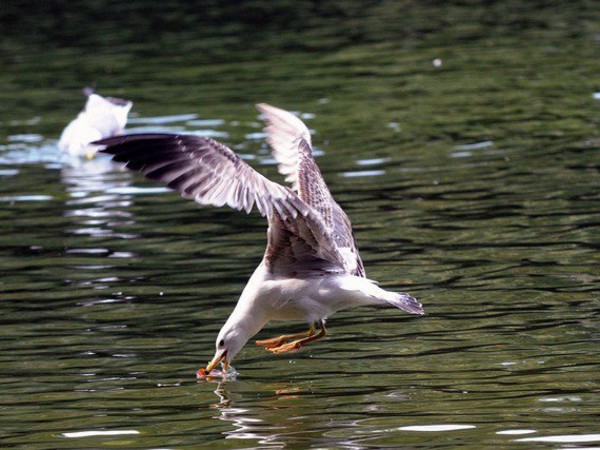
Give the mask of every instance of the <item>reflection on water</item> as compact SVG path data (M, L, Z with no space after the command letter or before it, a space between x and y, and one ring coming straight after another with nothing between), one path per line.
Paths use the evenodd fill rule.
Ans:
M129 120L129 128L128 133L143 133L147 132L152 133L184 133L217 139L226 139L230 135L224 131L217 130L227 123L221 119L198 119L198 115L194 113L192 114L183 114L168 116L140 117Z
M139 236L135 234L118 233L114 231L122 226L134 223L132 215L128 208L132 204L130 196L113 193L115 189L127 189L131 182L131 176L128 172L119 170L108 158L98 157L90 160L73 159L70 164L66 164L61 167L61 181L65 186L66 192L70 198L66 202L65 216L71 218L75 224L68 232L96 237L114 237L124 239L133 239Z
M535 11L505 2L483 7L477 3L411 6L401 14L385 2L355 10L323 11L319 29L292 30L279 34L273 43L248 40L248 54L237 47L227 26L224 37L198 41L174 34L146 44L94 46L98 51L17 46L11 37L4 45L0 118L0 440L5 447L26 448L459 448L594 448L598 447L600 291L598 88L597 10L586 3L538 6ZM224 209L202 208L103 159L71 160L60 154L55 142L80 103L81 77L93 77L106 90L135 101L137 116L130 120L128 132L185 132L222 139L268 178L279 180L253 103L264 101L299 111L311 127L319 164L330 187L352 220L368 274L387 288L414 292L429 311L420 321L387 309L362 308L339 313L329 320L329 338L294 355L273 355L249 343L236 358L237 381L197 383L194 374L212 356L215 337L265 248L265 220ZM273 324L257 338L303 330L303 323ZM92 39L103 29L86 27L86 39Z
M255 416L250 409L235 407L235 397L241 397L234 394L234 400L231 393L227 388L227 383L222 383L214 392L219 398L219 403L211 406L219 411L218 419L227 422L231 424L231 431L224 432L226 439L252 440L257 442L262 445L281 446L286 444L277 439L277 432L284 429L284 427L272 426L265 424L263 420Z

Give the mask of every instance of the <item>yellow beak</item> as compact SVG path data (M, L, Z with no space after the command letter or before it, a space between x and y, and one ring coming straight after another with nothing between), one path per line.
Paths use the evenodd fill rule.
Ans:
M227 371L229 364L229 363L226 358L227 354L227 353L226 349L224 352L219 355L215 355L215 356L205 369L207 374L211 374L210 373L218 364L222 362L224 371Z

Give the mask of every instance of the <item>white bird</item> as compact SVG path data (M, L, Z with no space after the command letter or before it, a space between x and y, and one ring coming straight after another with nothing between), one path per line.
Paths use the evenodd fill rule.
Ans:
M258 108L267 124L266 132L280 171L291 185L291 189L269 180L257 172L226 146L209 138L186 135L156 134L136 134L110 138L94 143L107 146L102 152L114 155L113 160L126 163L127 168L139 171L147 177L164 182L183 196L204 205L227 206L250 213L254 205L268 221L267 246L263 259L250 278L230 316L218 334L215 355L205 368L198 371L199 376L206 376L221 362L225 374L230 363L243 346L271 320L303 320L309 324L308 332L281 336L255 342L275 353L295 351L305 344L326 336L325 319L337 311L354 306L371 305L393 306L413 314L424 315L422 305L408 293L385 291L367 278L356 246L349 219L332 197L313 157L310 132L301 120L290 112L260 103Z
M128 114L134 104L130 101L112 97L103 97L94 93L91 88L86 88L83 93L88 96L84 109L64 129L59 140L59 147L62 152L68 153L72 156L92 158L97 148L89 144L94 141L104 138L122 134L127 122Z

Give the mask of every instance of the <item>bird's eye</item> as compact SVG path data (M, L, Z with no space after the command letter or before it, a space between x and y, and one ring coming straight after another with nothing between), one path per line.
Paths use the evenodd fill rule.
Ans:
M223 339L219 341L219 346L222 347L223 347L225 343Z

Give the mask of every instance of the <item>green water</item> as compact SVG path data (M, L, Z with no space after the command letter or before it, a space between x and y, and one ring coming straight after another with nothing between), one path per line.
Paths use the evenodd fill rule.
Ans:
M349 2L210 2L196 8L175 1L162 4L86 2L78 7L38 5L28 1L3 8L0 62L0 445L6 448L412 448L598 448L600 444L600 317L600 135L599 131L600 9L594 2L446 2ZM329 337L296 354L275 356L249 343L236 358L237 381L197 383L194 372L213 356L214 340L265 248L265 220L224 209L202 208L104 160L77 162L62 157L55 145L61 131L83 105L82 87L93 84L100 93L132 99L134 106L128 131L191 132L214 136L242 154L262 173L281 182L265 145L254 103L267 102L302 113L320 155L317 159L331 190L352 219L368 276L387 288L408 291L420 299L429 315L418 319L395 310L364 308L340 312L329 319ZM304 329L303 323L269 325L258 338Z

